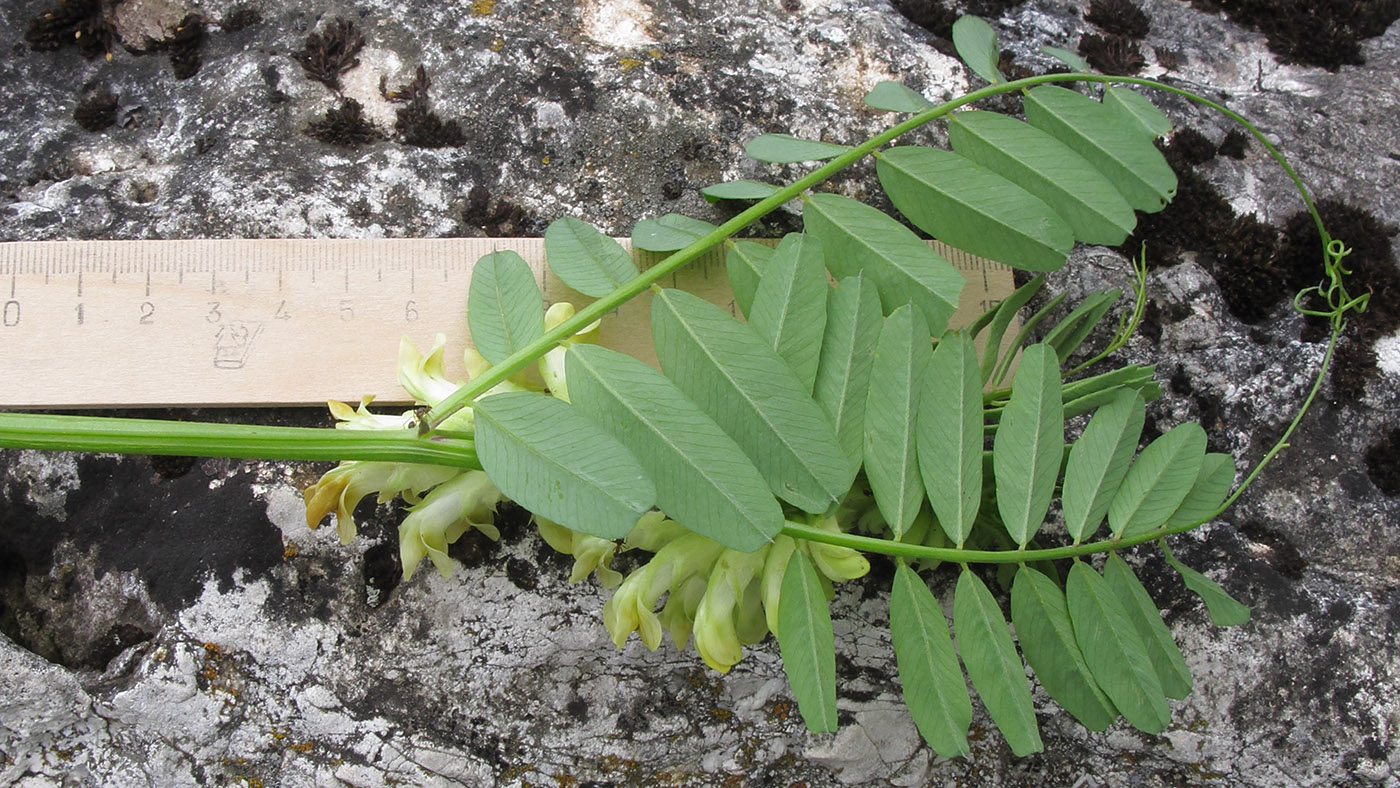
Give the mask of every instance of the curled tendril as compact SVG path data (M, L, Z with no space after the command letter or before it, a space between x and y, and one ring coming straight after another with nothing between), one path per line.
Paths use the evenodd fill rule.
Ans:
M1371 293L1351 297L1345 286L1344 277L1353 272L1342 264L1344 260L1353 251L1340 240L1327 237L1324 249L1324 272L1327 278L1319 284L1302 290L1294 296L1293 307L1300 314L1327 318L1334 332L1339 333L1344 330L1348 312L1365 312ZM1302 302L1310 294L1315 294L1327 305L1327 309L1310 309L1303 306Z

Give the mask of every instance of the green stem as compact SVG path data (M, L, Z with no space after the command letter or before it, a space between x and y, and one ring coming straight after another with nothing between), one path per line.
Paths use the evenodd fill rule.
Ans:
M22 448L55 451L74 451L199 456L275 460L360 460L430 464L480 470L472 440L417 437L413 430L347 430L168 421L164 420L12 413L0 414L0 448Z

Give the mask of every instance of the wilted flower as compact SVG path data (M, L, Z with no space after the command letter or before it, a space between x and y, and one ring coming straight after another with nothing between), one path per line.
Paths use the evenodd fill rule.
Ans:
M352 511L367 494L378 493L378 502L383 503L402 493L407 500L416 500L418 494L459 474L461 469L441 466L375 461L346 461L327 472L317 481L304 490L307 523L314 530L331 511L336 512L337 531L342 544L349 544L355 537L357 530Z
M348 404L335 400L327 401L328 409L337 421L336 428L351 430L396 430L409 429L415 425L414 411L405 411L398 416L371 413L367 406L375 399L373 395L362 396L358 409L352 409Z
M566 373L566 354L569 348L576 344L597 342L601 321L595 320L579 332L562 341L543 356L538 363L541 375L546 386L552 395L565 401L569 401ZM551 330L574 316L575 307L570 302L557 302L547 310L544 321L546 331Z
M618 544L613 541L577 532L537 515L534 518L542 538L557 552L572 555L575 559L569 581L579 582L596 570L599 581L605 588L616 588L622 581L622 575L611 568L610 564L618 548Z
M399 527L400 547L404 580L410 579L423 558L428 557L443 577L450 577L453 567L446 548L470 528L475 528L494 540L499 539L499 532L493 522L494 509L503 496L483 471L467 471L435 488L413 507Z

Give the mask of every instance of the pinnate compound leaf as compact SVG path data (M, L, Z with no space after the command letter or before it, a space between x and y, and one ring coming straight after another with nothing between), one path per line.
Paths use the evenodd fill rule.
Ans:
M808 730L815 733L829 733L837 730L834 636L827 600L815 568L804 552L794 551L788 562L782 579L778 618L779 646L785 672Z
M1184 526L1204 521L1212 516L1226 497L1234 481L1235 469L1233 456L1221 453L1207 453L1204 457L1196 479L1186 497L1165 524L1169 527Z
M1075 72L1086 73L1092 73L1093 69L1084 58L1072 51L1057 47L1046 45L1040 50L1045 54L1059 60Z
M1047 693L1090 730L1103 731L1117 719L1117 710L1095 681L1079 647L1070 618L1064 591L1048 576L1030 567L1022 567L1017 570L1011 590L1011 618L1023 653Z
M890 630L905 701L921 734L938 755L947 758L970 755L967 735L972 716L971 702L943 612L935 597L915 570L900 562L897 566L890 597Z
M775 349L810 392L816 376L827 315L826 310L828 287L822 247L818 240L805 234L791 233L782 240L763 271L747 321L755 332Z
M1104 291L1095 291L1088 296L1045 335L1044 342L1053 348L1062 365L1085 340L1106 314L1122 293L1118 288Z
M1119 598L1142 640L1165 695L1170 698L1183 699L1191 693L1192 678L1186 662L1151 597L1126 562L1112 551L1105 562L1104 577L1112 592Z
M596 298L604 296L638 275L638 270L630 255L617 241L601 232L586 222L570 217L564 217L550 224L545 233L545 248L549 267L564 284L584 295Z
M779 187L771 184L750 180L736 180L717 184L706 187L701 190L702 196L709 202L717 202L723 200L761 200L780 191Z
M507 250L493 252L482 257L473 267L468 296L468 323L474 347L491 363L497 364L544 333L544 306L530 266L515 252Z
M954 621L958 650L965 668L985 706L1016 756L1021 757L1043 750L1024 667L1017 653L1001 610L983 581L965 568L960 574L955 592Z
M1132 208L1109 180L1084 158L1048 133L1000 113L981 111L955 113L949 125L949 140L954 151L1011 181L1047 204L1070 226L1076 241L1112 246L1121 244L1137 223Z
M639 221L634 227L631 239L634 247L651 252L673 252L686 247L717 229L714 224L675 213L669 213L657 218Z
M1018 545L1024 546L1033 538L1048 510L1064 454L1064 432L1059 369L1054 353L1044 343L1026 347L1013 383L1011 398L1004 410L994 439L993 460L998 508L1008 533Z
M986 21L974 16L961 16L952 26L953 43L959 56L970 69L985 81L994 84L1004 82L1005 78L999 71L1000 50L995 32Z
M910 230L883 212L852 199L832 194L812 194L807 201L803 216L805 232L821 240L828 267L834 276L841 278L863 274L871 279L879 292L886 314L911 301L921 310L931 330L941 333L956 308L965 280L952 265Z
M1140 730L1155 734L1165 729L1170 720L1170 711L1159 680L1137 629L1115 591L1104 578L1083 562L1074 561L1066 583L1067 605L1078 644L1095 681L1127 720Z
M1207 437L1199 424L1188 422L1177 426L1156 439L1143 450L1127 472L1108 510L1108 519L1114 536L1127 538L1149 532L1165 523L1178 508L1192 488L1204 459Z
M848 463L848 470L853 478L863 462L865 412L875 348L883 322L879 295L871 282L860 274L842 280L828 295L826 324L813 394L815 401L823 408L835 430L836 438Z
M1250 607L1239 602L1232 597L1219 585L1203 574L1183 564L1167 550L1166 560L1180 575L1186 587L1201 597L1214 624L1218 626L1241 626L1249 620L1251 612Z
M1099 408L1069 452L1062 492L1062 502L1066 531L1076 543L1092 537L1099 527L1127 472L1145 422L1145 407L1141 397L1132 389L1119 389L1109 403Z
M770 163L782 164L824 160L836 157L850 149L848 146L803 139L784 134L764 134L749 141L745 146L745 152L751 158Z
M1137 121L1121 115L1088 96L1058 86L1039 86L1028 91L1024 103L1028 123L1059 139L1086 159L1108 178L1133 208L1150 213L1160 211L1175 194L1177 186L1176 175Z
M934 104L916 91L897 81L880 81L864 97L864 103L875 109L906 113L917 113L933 108Z
M919 466L932 509L948 539L955 545L962 545L969 535L980 507L983 482L983 416L982 383L975 346L966 332L946 332L939 341L925 375L917 425L917 449Z
M621 539L629 533L640 516L655 504L656 490L639 463L623 445L576 409L559 399L531 392L506 392L482 398L474 407L476 448L483 467L494 484L507 496L532 512L579 532L606 539Z
M918 465L916 423L926 371L932 354L930 335L921 313L908 304L898 309L885 319L876 346L865 413L865 437L864 462L867 479L880 512L893 531L896 539L905 531L918 513L925 496Z
M726 255L726 264L727 274L735 299L735 303L742 315L748 315L764 269L775 251L773 247L752 241L738 241L731 246Z
M734 319L718 307L682 290L664 289L652 301L652 330L660 366L669 378L743 448L778 497L810 513L821 513L848 491L853 479L826 415L810 396L810 387L800 382L782 358L747 325Z
M1130 118L1141 126L1142 130L1152 139L1166 135L1172 130L1173 124L1159 108L1143 95L1129 88L1120 86L1106 86L1102 103L1120 116Z
M783 528L783 512L758 471L735 442L666 378L644 363L623 354L594 345L581 344L571 347L565 359L572 403L627 447L649 474L656 487L656 504L667 516L691 530L736 550L751 552L772 540Z
M1062 267L1074 242L1074 232L1047 203L989 169L955 152L920 146L902 146L884 151L877 159L877 173L882 186L897 209L916 226L945 243L968 252L1026 270L1049 271Z

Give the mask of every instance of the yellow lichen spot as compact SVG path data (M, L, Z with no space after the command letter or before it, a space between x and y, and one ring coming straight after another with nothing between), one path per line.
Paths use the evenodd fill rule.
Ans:
M551 163L551 156L546 155L541 158L542 164L547 165Z
M624 72L629 71L637 67L642 65L642 61L638 59L630 57L623 57L619 59L619 64Z
M289 543L284 547L283 560L286 561L298 556L300 552L299 548L296 543Z
M504 47L505 43L502 37L495 37L489 46L492 52L500 52Z
M664 53L660 50L656 48L653 48L648 51L648 56L654 59L663 57Z
M505 780L513 780L527 773L536 771L536 768L530 764L518 764L507 767L501 774L501 778Z
M221 653L220 647L216 644L212 642L206 642L202 644L203 649L210 655L217 655Z
M304 742L291 744L287 745L289 749L302 753L306 753L312 750L314 746L313 742L308 740Z
M553 775L557 788L578 788L579 784L578 778L566 773L561 772Z
M493 13L496 5L496 0L475 0L471 4L472 13L477 16L487 16Z

